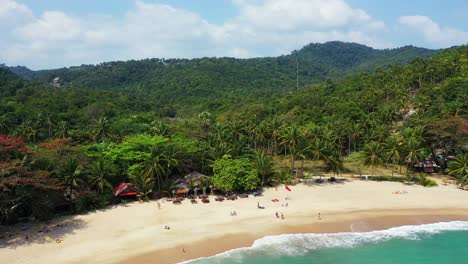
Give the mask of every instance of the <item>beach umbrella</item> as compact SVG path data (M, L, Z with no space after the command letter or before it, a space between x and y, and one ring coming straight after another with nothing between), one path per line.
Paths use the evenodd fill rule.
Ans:
M287 191L291 191L290 187L286 185L285 188Z

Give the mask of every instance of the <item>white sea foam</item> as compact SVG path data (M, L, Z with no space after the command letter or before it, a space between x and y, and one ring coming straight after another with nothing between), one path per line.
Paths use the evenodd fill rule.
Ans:
M330 233L328 234L288 234L273 236L267 236L255 241L251 247L240 248L231 250L211 257L198 259L189 261L182 263L201 263L202 260L211 260L228 258L233 260L237 259L241 260L243 257L252 255L281 256L292 256L303 255L314 250L326 248L348 248L364 244L381 242L393 239L406 239L413 240L446 231L459 231L468 230L468 222L464 221L455 221L451 222L445 222L430 224L402 226L379 231L363 232Z

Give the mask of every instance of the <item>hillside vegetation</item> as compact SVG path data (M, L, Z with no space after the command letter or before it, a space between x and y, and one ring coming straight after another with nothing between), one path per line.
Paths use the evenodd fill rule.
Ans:
M374 68L376 64L405 61L396 54L407 54L408 49L377 51L355 44L330 43L322 45L310 45L300 51L299 60L320 61L326 74L317 75L318 68L302 68L300 89L296 91L294 82L295 54L277 58L241 60L232 59L156 60L121 62L42 72L31 81L26 81L4 69L0 69L0 190L0 222L11 223L24 216L33 216L43 219L49 218L61 204L69 204L71 212L81 212L115 202L111 194L112 187L128 180L136 186L142 199L171 194L177 180L192 170L213 176L211 182L200 183L206 188L212 184L221 192L244 192L281 182L292 183L304 172L328 172L336 176L348 170L344 165L345 158L357 160L374 174L376 166L406 167L406 180L429 186L435 184L423 176L415 174L414 165L426 159L434 160L464 186L468 182L466 169L468 97L468 47L464 46L441 51L430 58L417 58L406 64ZM319 58L314 48L341 47ZM61 78L60 86L49 84L49 78ZM344 78L333 78L342 74L351 74ZM347 47L356 52L343 52Z

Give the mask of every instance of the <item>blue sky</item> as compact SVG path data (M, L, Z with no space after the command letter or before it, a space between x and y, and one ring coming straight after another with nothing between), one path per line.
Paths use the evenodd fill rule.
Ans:
M417 0L408 1L398 0L388 1L354 0L116 0L106 1L86 0L74 1L52 0L0 0L0 62L9 65L24 65L34 69L54 68L73 65L92 64L113 60L180 57L189 58L209 56L250 57L283 55L310 42L324 42L334 40L356 42L377 48L389 48L410 45L432 48L444 48L468 43L468 0L429 1Z

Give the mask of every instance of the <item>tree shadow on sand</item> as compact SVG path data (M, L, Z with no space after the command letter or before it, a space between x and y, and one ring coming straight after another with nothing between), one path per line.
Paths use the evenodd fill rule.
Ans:
M309 187L318 187L323 186L338 185L342 185L351 181L348 179L340 178L336 178L336 181L329 181L329 179L328 178L324 178L323 177L322 182L317 182L318 179L310 179L303 181L303 184Z
M11 226L0 226L0 248L9 248L14 249L17 247L33 244L43 244L48 243L59 244L63 242L64 238L68 235L76 233L80 229L84 228L87 223L80 219L76 219L72 217L65 217L63 218L58 218L50 221L18 224Z

